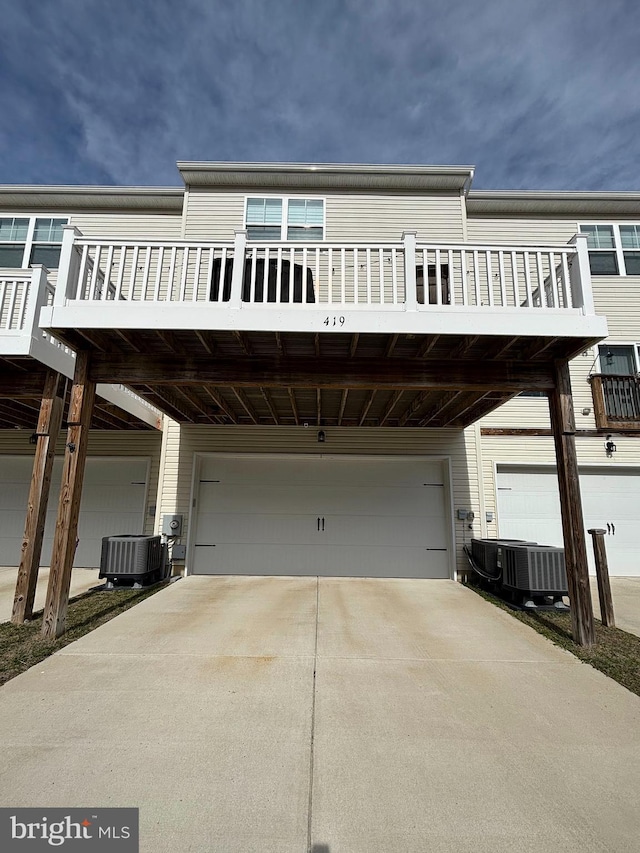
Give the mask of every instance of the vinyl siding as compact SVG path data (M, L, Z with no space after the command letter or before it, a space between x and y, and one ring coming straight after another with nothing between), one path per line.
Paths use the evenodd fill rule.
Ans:
M491 436L483 436L482 441L482 464L486 511L494 511L494 521L487 525L487 536L492 537L499 536L499 520L497 516L497 495L495 479L495 469L497 464L518 464L531 466L542 465L556 466L553 437ZM576 443L579 465L595 465L604 469L627 468L634 465L640 465L640 445L635 437L616 436L617 452L610 458L606 457L603 445L604 437L578 437Z
M470 243L553 244L565 244L578 232L578 222L574 219L528 218L492 218L474 217L468 214L467 223L467 235Z
M480 421L481 427L492 428L515 428L519 427L536 428L550 428L548 401L546 397L524 397L518 396L509 401ZM597 367L594 363L597 352L597 348L587 350L571 362L570 367L576 425L578 429L595 429L596 425L593 410L593 402L590 385L587 380L590 373L595 371ZM584 408L590 408L590 413L586 416L581 413Z
M624 341L640 341L640 276L597 276L592 279L593 283L594 306L597 314L606 314L609 330L609 339Z
M158 240L181 237L182 219L181 214L141 214L107 213L94 214L85 213L69 215L69 224L75 225L85 235L100 238L124 237L154 240Z
M338 428L327 429L327 443L319 447L314 427L227 427L180 425L174 422L167 422L159 517L169 513L182 513L186 519L185 542L187 537L195 453L222 452L387 455L431 455L451 457L454 508L474 509L476 517L474 532L468 530L465 523L454 520L457 538L456 549L458 569L464 568L465 562L460 548L464 540L480 533L480 508L479 481L475 449L475 430L418 430Z
M87 453L89 457L131 457L148 458L150 462L148 491L146 500L145 523L145 534L154 533L157 489L158 485L160 452L162 438L160 432L136 433L94 430L90 432ZM30 431L26 430L0 430L0 455L16 455L33 456L34 448L29 442ZM56 456L64 456L66 433L61 432L56 445ZM58 496L51 493L49 503L57 502Z
M459 194L428 196L377 194L299 193L299 197L323 197L326 201L326 226L325 241L330 242L354 241L399 242L404 230L417 230L419 240L438 241L463 241L463 207ZM233 240L234 231L244 227L244 208L246 195L260 196L259 191L230 193L190 189L188 196L185 217L185 238L197 240Z

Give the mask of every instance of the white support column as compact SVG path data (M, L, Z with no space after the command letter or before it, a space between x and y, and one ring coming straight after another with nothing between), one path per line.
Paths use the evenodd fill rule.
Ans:
M244 275L247 238L247 230L235 230L233 266L229 307L234 308L241 308L242 298L242 291Z
M59 307L66 305L68 299L75 297L77 286L78 264L78 256L74 248L74 241L76 236L81 236L81 232L74 225L65 225L63 229L63 235L58 274L54 296L54 306Z
M405 287L405 310L410 311L416 311L418 307L416 279L416 243L417 231L404 231L402 235L402 241L404 249ZM428 294L428 271L424 269L423 276L425 284L425 294Z
M577 252L570 269L570 278L573 306L582 309L582 313L586 315L595 315L593 299L589 258L586 234L577 234L570 240L571 244L576 246Z
M38 327L40 308L46 305L47 292L46 294L48 269L42 265L33 265L31 279L29 286L27 305L24 317L24 324L23 328L29 332L30 336L39 338L42 334Z

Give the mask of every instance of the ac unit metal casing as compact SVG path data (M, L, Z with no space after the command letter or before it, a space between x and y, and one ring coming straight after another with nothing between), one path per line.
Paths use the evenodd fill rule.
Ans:
M496 576L500 575L500 569L498 557L500 548L512 544L536 544L525 540L509 539L477 539L473 538L471 541L471 549L472 557L479 567L485 570L488 574Z
M502 584L506 587L535 595L563 595L568 593L564 553L564 549L550 546L525 544L506 544L501 547L501 552L498 556L502 566Z
M125 578L140 582L147 579L149 575L156 574L158 578L163 577L165 565L165 549L159 536L151 536L125 534L103 537L102 544L99 578L114 580Z

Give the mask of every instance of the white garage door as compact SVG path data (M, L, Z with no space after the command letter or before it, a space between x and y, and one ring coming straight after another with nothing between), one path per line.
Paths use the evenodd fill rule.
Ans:
M195 574L257 574L386 577L450 577L450 539L442 463L417 460L374 461L320 457L291 459L235 457L206 457L201 463L191 569Z
M610 574L615 575L640 576L638 508L640 504L640 472L629 469L582 469L580 474L585 530L597 527L610 530L605 538ZM512 466L498 468L498 507L499 533L501 537L529 539L544 544L563 546L563 539L556 471ZM591 572L594 573L591 537L587 535L587 547Z
M139 533L143 532L148 462L144 460L119 458L103 459L87 458L78 530L79 541L73 565L81 567L99 567L102 536L123 533ZM19 563L33 459L29 457L0 457L0 565L15 566ZM62 466L62 459L55 459L42 554L41 565L49 565L56 518Z

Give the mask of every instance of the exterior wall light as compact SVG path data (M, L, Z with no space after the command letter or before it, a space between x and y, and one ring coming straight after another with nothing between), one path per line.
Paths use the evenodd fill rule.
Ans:
M317 434L317 439L319 443L324 443L326 440L326 435L324 430L320 430Z
M615 444L612 439L612 435L608 434L604 443L605 452L607 457L610 458L612 457L613 453L615 453L617 449Z

